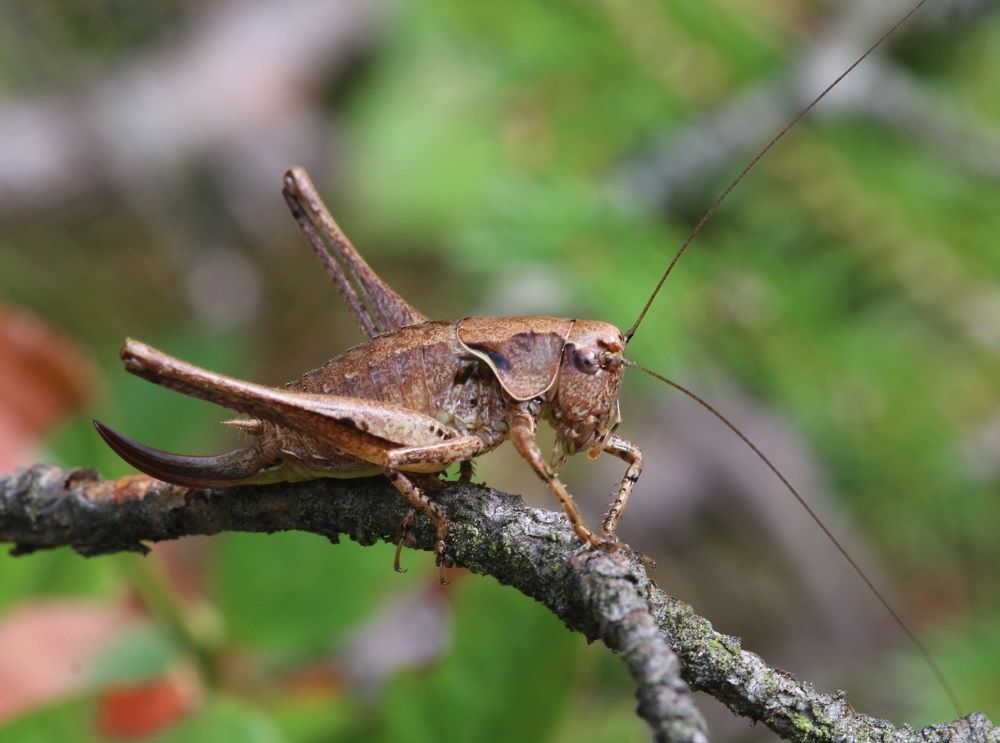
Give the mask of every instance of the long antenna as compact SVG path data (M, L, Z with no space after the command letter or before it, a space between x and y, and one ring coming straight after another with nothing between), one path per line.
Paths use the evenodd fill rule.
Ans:
M688 388L664 376L631 361L625 360L627 365L663 382L684 394L712 414L744 442L764 464L771 470L802 507L849 564L879 601L897 624L909 638L932 672L950 699L958 717L962 716L962 708L956 693L930 652L912 629L908 626L882 593L876 587L870 579L799 492L763 452L733 423L712 405Z
M729 195L768 152L806 115L851 72L869 56L925 4L928 0L920 0L913 8L887 31L804 108L791 119L748 163L711 205L698 222L675 254L665 270L635 321L625 335L626 345L630 342L668 277L683 254Z

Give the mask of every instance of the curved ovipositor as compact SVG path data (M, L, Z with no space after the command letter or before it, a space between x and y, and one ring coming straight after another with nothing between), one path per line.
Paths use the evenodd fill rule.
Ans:
M261 482L258 477L265 464L255 449L245 448L216 456L190 456L175 454L150 447L117 432L94 419L93 425L102 438L116 454L140 471L167 482L194 488L225 487L243 483Z

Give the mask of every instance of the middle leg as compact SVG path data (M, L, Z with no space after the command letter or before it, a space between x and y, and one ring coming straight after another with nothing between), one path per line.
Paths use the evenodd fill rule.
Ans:
M484 447L481 440L472 436L466 436L430 445L393 449L386 452L383 468L385 474L396 489L409 501L413 508L427 515L436 526L435 543L436 562L442 584L447 583L444 573L449 523L444 511L435 503L403 472L406 468L429 464L446 466L454 462L469 459L481 453ZM398 548L396 566L398 570Z

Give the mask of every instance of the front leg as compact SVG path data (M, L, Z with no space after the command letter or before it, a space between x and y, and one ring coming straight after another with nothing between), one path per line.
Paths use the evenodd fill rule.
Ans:
M551 490L561 502L574 530L581 540L591 546L600 546L602 543L587 526L575 504L572 497L542 454L535 439L535 417L525 409L521 408L515 411L509 418L511 439L516 449L531 466L539 477L545 481Z
M642 451L634 444L616 435L611 435L604 444L603 451L610 453L628 463L628 467L623 478L616 491L615 496L603 523L603 535L606 542L618 542L617 527L634 485L638 480L643 468Z

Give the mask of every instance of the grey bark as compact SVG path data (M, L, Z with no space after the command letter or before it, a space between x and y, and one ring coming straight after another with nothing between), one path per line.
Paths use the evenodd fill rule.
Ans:
M785 739L802 741L968 741L1000 743L1000 731L981 713L916 730L855 712L842 693L826 695L741 648L739 639L719 633L689 606L658 589L647 574L640 557L628 550L596 551L583 549L561 514L525 507L517 497L470 484L449 484L434 496L453 521L449 553L459 565L494 578L543 603L571 629L603 642L622 657L637 683L638 713L648 722L657 741L707 741L703 720L693 703L688 686L711 694L737 714L763 723ZM146 552L146 543L192 535L234 531L271 532L296 529L321 534L335 543L343 534L363 544L394 540L407 505L383 478L340 481L329 480L215 491L193 491L140 478L104 481L92 470L36 465L0 479L0 540L14 544L13 554L68 545L86 557L126 550ZM414 534L418 548L430 550L435 536L429 522L420 519Z

